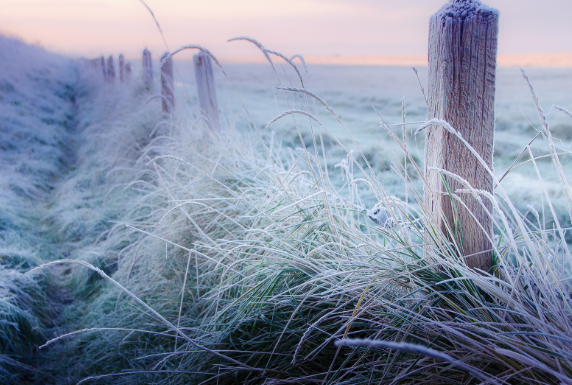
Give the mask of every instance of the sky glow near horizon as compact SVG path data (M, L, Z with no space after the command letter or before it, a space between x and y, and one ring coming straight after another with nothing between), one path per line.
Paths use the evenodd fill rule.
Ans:
M226 43L227 39L243 35L255 38L267 47L289 55L354 57L359 56L424 56L427 50L428 20L448 0L221 0L199 1L177 0L145 0L159 21L171 51L185 44L200 44L209 49L219 58L245 58L261 56L256 47L246 42ZM36 43L50 50L76 56L96 56L123 53L128 57L138 57L145 46L157 54L166 50L160 34L149 12L139 0L0 0L0 33L18 37L29 43ZM499 54L526 54L572 52L572 24L568 21L572 10L572 0L488 0L486 4L500 10ZM178 58L189 58L193 53L183 53Z

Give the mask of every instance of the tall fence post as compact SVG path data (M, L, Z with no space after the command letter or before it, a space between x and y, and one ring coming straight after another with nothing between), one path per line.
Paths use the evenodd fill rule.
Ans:
M163 99L162 104L162 110L166 113L170 113L174 107L174 93L173 70L173 62L171 57L161 66L161 82ZM169 53L167 51L161 58L161 63L168 57Z
M495 115L494 106L499 13L476 0L451 0L442 9L430 18L429 41L428 119L442 119L449 123L475 149L492 170ZM491 240L493 235L492 204L486 196L481 195L481 203L469 193L460 191L468 188L457 180L429 168L439 168L457 175L469 182L472 187L493 194L493 180L484 167L463 143L454 135L438 124L428 128L425 147L425 172L427 183L425 189L424 206L430 222L425 233L425 241L432 244L431 226L456 242L469 267L488 271L492 264L492 245ZM460 198L460 203L452 194Z
M153 74L152 65L151 54L149 50L145 49L144 48L143 55L143 73L144 83L147 90L151 89L153 81Z
M200 105L201 112L210 127L218 130L220 127L218 105L216 94L211 58L206 54L201 51L201 52L193 56L198 91L199 107Z
M111 83L113 83L115 80L115 72L114 65L113 56L110 55L107 60L107 81Z
M118 58L119 68L119 77L121 82L125 82L125 63L123 54L120 54Z

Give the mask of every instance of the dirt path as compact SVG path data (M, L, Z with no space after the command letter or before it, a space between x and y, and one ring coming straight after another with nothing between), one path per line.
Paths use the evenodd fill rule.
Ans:
M102 88L102 79L89 80L79 62L47 52L40 48L0 36L0 287L0 384L17 383L76 383L70 366L78 364L67 362L61 357L73 357L73 353L57 349L69 349L70 345L41 350L37 348L50 339L82 327L82 319L98 286L97 279L76 274L78 267L64 265L52 266L36 276L26 275L27 271L44 263L64 258L75 258L90 251L96 240L111 224L106 212L94 219L102 209L104 191L108 190L98 164L94 164L93 144L86 139L86 132L115 116L104 112L119 104L112 101L105 105L95 103Z
M128 184L133 178L131 173L116 172L132 167L149 141L149 133L156 123L156 111L142 111L136 82L129 85L103 83L99 73L92 73L77 62L70 65L75 73L72 81L60 84L55 93L65 95L66 120L60 126L65 132L57 142L59 169L49 179L50 186L33 205L33 247L38 250L38 264L63 259L74 259L88 262L111 275L117 267L117 254L122 246L106 247L106 240L114 226L122 220L130 198L130 190L115 187ZM44 269L42 278L43 302L36 305L45 310L38 337L33 342L33 353L24 362L36 370L22 372L19 383L73 384L99 370L91 364L81 338L65 338L43 349L37 348L51 339L92 326L88 313L106 285L99 275L78 265L55 265ZM143 116L141 125L128 123L126 116L134 111Z

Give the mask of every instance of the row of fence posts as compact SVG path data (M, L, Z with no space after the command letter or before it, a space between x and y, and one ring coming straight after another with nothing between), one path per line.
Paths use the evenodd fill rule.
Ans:
M86 65L91 68L95 70L101 70L103 75L104 80L110 83L115 82L116 77L113 56L108 56L107 62L103 56L99 57L100 58L86 60ZM131 64L125 62L123 54L121 54L118 59L119 71L119 78L121 82L126 82L130 81L132 73Z
M193 57L197 87L199 105L202 117L210 128L218 130L220 126L219 112L215 86L212 62L211 57L201 51ZM171 113L175 105L173 66L173 61L167 52L161 58L162 65L160 72L162 103L162 110L166 113ZM90 67L102 70L104 79L109 83L113 83L116 77L113 56L109 56L106 63L103 56L96 59L92 59L87 61ZM151 54L149 50L145 49L142 56L143 72L143 81L144 87L148 90L152 90L153 80L153 68ZM125 63L124 57L121 53L119 56L119 77L121 82L128 82L131 78L131 67L130 63Z
M494 111L499 14L497 10L488 7L475 0L449 0L448 4L430 19L427 111L427 120L437 119L447 121L481 158L482 163L460 138L438 123L428 127L425 148L425 169L426 183L424 194L424 204L428 220L425 236L426 244L435 244L435 234L432 229L454 240L469 267L487 271L492 267L493 221L493 204L486 194L493 195L493 179L488 171L492 170L495 115ZM219 128L219 117L211 57L200 51L193 59L194 63L199 104L203 116L212 128ZM164 111L174 104L172 76L172 63L169 59L162 67L161 78ZM449 176L447 172L457 175L473 188L483 192L483 196L477 197L460 191L468 189L458 178ZM147 49L144 53L144 64L150 67L143 72L152 76L150 55ZM459 199L454 204L449 191ZM448 247L441 244L444 250Z
M425 149L425 171L424 204L427 219L425 235L425 245L435 245L437 232L444 234L457 244L469 267L488 271L492 265L493 219L493 209L491 199L493 192L493 180L489 172L492 168L493 154L495 85L499 19L498 11L483 5L477 0L449 0L448 4L430 18L427 111L427 121L434 119L446 121L457 130L458 136L436 121L427 129ZM211 58L202 52L193 57L200 109L203 117L211 128L219 129L219 114ZM161 68L161 81L164 112L171 112L175 104L173 89L173 65L170 58ZM145 86L150 90L153 80L151 54L146 48L143 53L143 70ZM108 60L106 80L114 77L112 57ZM466 193L466 183L481 192L480 197ZM130 77L130 66L125 64L125 79ZM464 139L479 156L481 160L464 144ZM104 58L95 59L104 68ZM120 78L123 71L123 62L120 58ZM446 254L448 246L440 245ZM168 58L166 53L161 60Z

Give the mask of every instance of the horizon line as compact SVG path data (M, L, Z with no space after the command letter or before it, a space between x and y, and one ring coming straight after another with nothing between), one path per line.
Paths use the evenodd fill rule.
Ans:
M364 66L428 66L428 59L426 55L386 55L382 56L368 55L353 56L333 55L323 55L321 56L308 56L303 58L306 64L321 65ZM497 67L532 67L561 68L572 67L572 52L562 52L558 53L536 53L514 54L499 54L497 58ZM268 62L264 56L231 56L229 57L216 57L220 62L252 64L259 64ZM129 55L125 58L128 60L136 60L140 58ZM189 58L179 59L174 58L177 61L186 61L193 60ZM297 64L302 64L298 57L293 60Z
M351 56L339 55L322 55L320 56L310 56L304 57L305 63L311 65L330 65L353 66L428 66L428 59L426 55L358 55ZM497 67L503 68L508 67L530 67L553 68L563 68L572 67L572 52L558 52L556 53L530 53L508 54L499 54L497 58ZM259 56L228 56L216 57L219 62L253 64L259 64L266 63L267 59L261 55ZM140 58L130 55L126 55L126 60L137 60ZM303 64L298 56L292 59L297 64ZM189 61L193 59L188 58L180 59L174 58L175 61ZM282 59L276 58L276 62Z
M304 57L305 64L332 65L346 65L351 66L355 65L372 66L428 66L428 59L426 55L401 55L371 56L367 55L353 56L331 55L324 55L322 56L312 56ZM520 66L531 67L563 68L568 67L572 67L572 52L563 52L559 53L537 53L515 54L499 54L497 58L497 67L516 67ZM255 57L220 57L220 62L245 63L264 63L268 61L262 56ZM300 63L300 61L297 57L293 62Z

